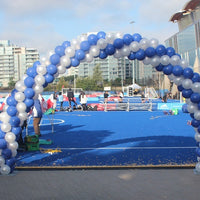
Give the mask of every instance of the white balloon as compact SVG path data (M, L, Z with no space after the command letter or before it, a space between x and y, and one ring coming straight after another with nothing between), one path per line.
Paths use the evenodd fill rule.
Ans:
M37 84L33 86L33 90L34 90L36 94L34 95L41 94L42 93L44 89L42 85L39 85Z
M12 150L13 152L13 150L17 150L18 148L18 144L15 140L14 142L8 143L8 148Z
M21 102L23 102L25 98L25 97L24 93L20 92L16 92L14 97L16 101Z
M16 107L19 113L20 112L25 112L27 107L25 103L23 102L19 102L16 106Z
M78 35L78 39L80 43L87 40L87 36L85 35L80 35L79 37Z
M145 57L143 61L144 64L147 65L151 64L151 58L147 57Z
M113 56L116 58L117 58L117 59L122 57L121 53L117 48Z
M16 82L15 87L19 92L23 92L26 88L26 86L25 86L23 81L21 80L20 80Z
M47 59L46 57L41 57L40 62L42 64L46 64L44 63L48 60Z
M54 74L54 78L58 77L59 75L59 73L58 70L56 74Z
M105 49L107 45L107 43L105 39L104 38L100 38L97 42L97 47L98 45L99 49Z
M160 57L156 55L157 56L152 57L151 60L151 65L154 67L158 66L160 63Z
M180 66L184 68L188 67L189 65L187 61L183 59L181 59L180 62Z
M120 49L120 52L123 57L124 56L129 56L130 54L130 50L129 46L125 45Z
M200 83L199 82L195 82L195 84L194 82L191 88L193 92L198 93L200 94Z
M5 122L9 122L10 118L11 118L10 115L7 114L7 112L4 112L0 113L0 119L1 121L7 123Z
M173 74L169 74L171 75L168 75L168 77L171 81L175 82L173 80L177 77Z
M122 32L118 32L114 34L114 38L116 39L117 38L121 38L122 40L123 36L123 33Z
M194 112L194 117L196 120L200 120L200 110L198 110Z
M200 162L198 162L195 167L196 172L200 173Z
M154 48L156 48L157 47L159 43L158 39L153 38L149 40L150 46Z
M5 135L5 140L9 143L11 143L15 141L16 139L16 138L15 134L11 132L7 132Z
M164 56L161 56L160 61L161 64L164 65L168 65L170 62L170 57L166 55L162 55Z
M98 56L100 52L100 49L96 46L91 46L89 53L91 55L94 57Z
M61 65L60 64L57 68L58 72L58 74L64 74L66 71L66 67L65 67Z
M9 174L11 170L9 166L7 165L3 165L2 167L1 165L0 173L3 175L8 175Z
M193 113L198 110L198 106L195 104L192 103L187 105L187 109L189 113Z
M34 79L36 84L39 85L43 85L45 83L45 79L43 75L37 74L39 75L36 75Z
M191 79L184 79L183 81L182 79L182 84L183 88L188 89L190 89L192 87L193 83Z
M5 164L5 160L3 156L0 156L0 167Z
M195 140L198 142L200 142L200 135L197 131L195 134Z
M177 77L175 76L173 80L174 83L178 86L182 84L183 82L184 81L185 81L184 77L181 77L183 76Z
M62 56L60 60L60 65L64 66L65 67L69 66L71 64L71 60L70 57L66 56Z
M132 44L129 45L131 51L136 52L140 49L140 46L138 42L134 41L130 43Z
M28 113L26 112L19 112L17 116L24 121L27 119L28 119Z
M140 48L144 50L146 50L150 45L150 43L148 39L144 38L140 40L139 45L140 43Z
M4 132L9 132L11 129L11 127L10 123L4 122L6 123L3 122L0 126L1 126L1 130Z
M75 48L74 48L70 46L66 48L65 51L66 56L73 57L75 54Z
M181 64L180 63L180 57L178 55L174 55L170 58L170 62L173 66Z
M44 65L38 65L36 70L39 75L45 75L47 71L46 66L47 65L42 64Z
M115 38L113 33L107 33L106 35L106 39L107 43L113 44L113 42Z
M72 46L75 50L80 49L80 43L78 39L72 39L71 42L71 48Z
M93 56L89 54L86 54L85 59L85 61L89 63L93 61Z

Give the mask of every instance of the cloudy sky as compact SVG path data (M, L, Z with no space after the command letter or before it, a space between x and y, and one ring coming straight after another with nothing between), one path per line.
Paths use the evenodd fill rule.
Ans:
M159 39L160 43L178 31L178 25L175 23L169 22L170 17L176 12L180 11L188 0L169 0L165 1L161 0L0 0L0 40L9 40L14 44L21 46L37 48L42 55L60 45L64 41L68 40L70 41L83 33L103 31L107 32L112 31L127 33L137 32L148 39L155 38ZM131 20L136 22L134 24L130 24Z

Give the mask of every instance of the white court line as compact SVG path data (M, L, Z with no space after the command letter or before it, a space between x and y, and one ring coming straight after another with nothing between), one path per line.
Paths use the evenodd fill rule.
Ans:
M194 149L198 147L195 146L193 147L115 147L117 148L111 147L107 147L103 148L105 147L100 148L102 147L98 148L60 148L59 149L64 150L113 150L117 149L118 150L123 149L121 150L126 149ZM59 148L51 148L52 149L57 149ZM45 148L43 149L47 149L49 148Z

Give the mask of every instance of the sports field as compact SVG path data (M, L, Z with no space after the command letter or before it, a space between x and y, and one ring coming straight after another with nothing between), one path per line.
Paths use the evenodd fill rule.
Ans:
M189 115L180 111L178 115L166 115L161 111L133 111L129 112L125 111L111 111L107 112L99 111L81 111L67 112L57 112L53 115L44 115L41 125L41 131L42 137L39 139L50 139L52 144L44 145L40 145L40 151L33 151L19 152L17 156L17 167L64 167L68 168L85 167L133 167L184 166L194 166L196 162L196 153L195 155L196 143L194 137L194 129L186 123L191 119ZM33 135L34 133L31 119L28 126L28 134ZM53 119L53 130L51 123ZM23 134L26 134L25 129Z

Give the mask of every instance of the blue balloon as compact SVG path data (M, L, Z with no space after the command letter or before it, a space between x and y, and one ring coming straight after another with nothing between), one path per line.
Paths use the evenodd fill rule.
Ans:
M71 57L71 65L74 67L78 66L80 63L81 62L77 59L73 57L72 59Z
M133 40L133 36L129 34L125 34L123 37L124 44L129 45L130 45Z
M59 55L60 57L65 55L65 48L62 46L57 46L55 49L55 53Z
M18 91L19 90L13 89L11 93L11 96L14 97L15 95Z
M33 77L29 76L25 78L24 83L27 88L32 88L32 86L33 86L35 82Z
M35 94L35 91L31 88L27 88L24 90L24 94L26 98L33 98Z
M24 103L25 103L27 107L32 107L34 104L34 100L33 99L25 98Z
M35 68L36 69L38 65L41 65L40 61L35 61L33 64L33 68Z
M140 41L142 38L142 36L140 34L136 33L134 34L133 35L133 41L140 42Z
M143 60L145 57L145 51L142 49L140 49L136 52L135 57L136 55L136 59L141 60Z
M175 76L181 76L183 73L183 68L181 66L177 65L173 67L173 71L172 71Z
M80 50L76 50L75 54L75 58L79 60L79 61L84 59L85 57L85 52L83 50L79 49Z
M112 44L108 44L106 48L105 49L106 54L109 55L113 55L114 54L116 50L114 46Z
M37 75L36 69L37 68L31 67L29 68L28 68L26 72L29 77L35 78L36 74Z
M131 52L129 56L128 57L129 60L134 60L136 57L136 53L135 52Z
M60 56L58 54L54 54L50 56L50 60L51 64L56 65L60 62Z
M177 55L181 60L181 55L177 53L174 54Z
M12 158L6 160L6 166L7 164L10 168L14 167L15 163L16 163L16 159L12 157Z
M16 106L17 104L17 102L13 96L9 96L6 101L9 106Z
M193 83L198 82L200 82L200 75L198 73L194 72L193 75L192 79Z
M48 84L45 79L45 84L44 82L43 86L45 89L48 85Z
M173 70L173 66L170 64L163 67L163 73L166 75L170 75L171 74Z
M48 73L44 75L46 83L47 82L48 83L52 83L54 79L54 75L53 77L52 75Z
M193 91L190 89L183 89L182 92L182 96L185 98L190 98L191 94L192 96Z
M5 139L0 139L0 149L5 149L7 146L7 141L6 143Z
M105 50L100 50L99 58L103 59L107 58L108 55L106 54Z
M84 51L89 51L90 47L90 45L88 41L82 41L80 44L80 49Z
M173 57L171 56L175 55L175 49L171 47L169 47L165 50L168 52L166 52L169 57Z
M11 132L15 134L17 136L22 132L22 128L20 126L18 127L12 127Z
M51 64L47 66L47 72L52 75L56 74L57 72L57 67L54 65Z
M98 32L97 35L98 39L102 38L105 39L106 37L106 33L102 31Z
M145 51L145 53L147 57L151 57L155 56L156 52L154 48L152 47L148 47Z
M12 156L12 151L9 149L7 148L2 150L2 155L4 158L5 159L10 159Z
M194 119L194 113L190 113L190 117Z
M18 112L15 106L9 106L6 111L7 111L7 114L11 116L15 116L17 113Z
M182 109L183 114L184 113L188 113L187 105L188 106L187 104L183 104Z
M193 70L192 69L188 67L189 68L185 68L183 71L183 76L186 78L192 79L194 74L193 75Z
M62 45L64 48L65 49L70 46L71 46L71 45L70 41L64 41L62 44Z
M163 71L164 65L160 64L159 65L155 67L157 71Z
M90 34L87 39L88 39L89 44L92 45L96 45L98 40L98 39L97 35L93 34Z
M161 56L166 55L167 51L164 45L158 45L156 48L156 54L161 57Z
M9 121L10 125L14 127L18 127L20 124L20 119L18 117L14 116L12 117L11 117Z
M4 132L0 129L0 139L4 139L6 133Z
M196 153L199 158L200 156L200 148L196 148Z
M195 119L192 119L191 124L192 126L196 128L200 126L200 121Z
M199 103L200 101L200 95L197 93L193 93L190 98L190 100L194 103Z
M114 40L113 44L116 49L121 49L123 47L124 43L124 41L122 39L118 38Z
M176 87L179 89L177 90L182 91L184 89L182 85L180 85Z

